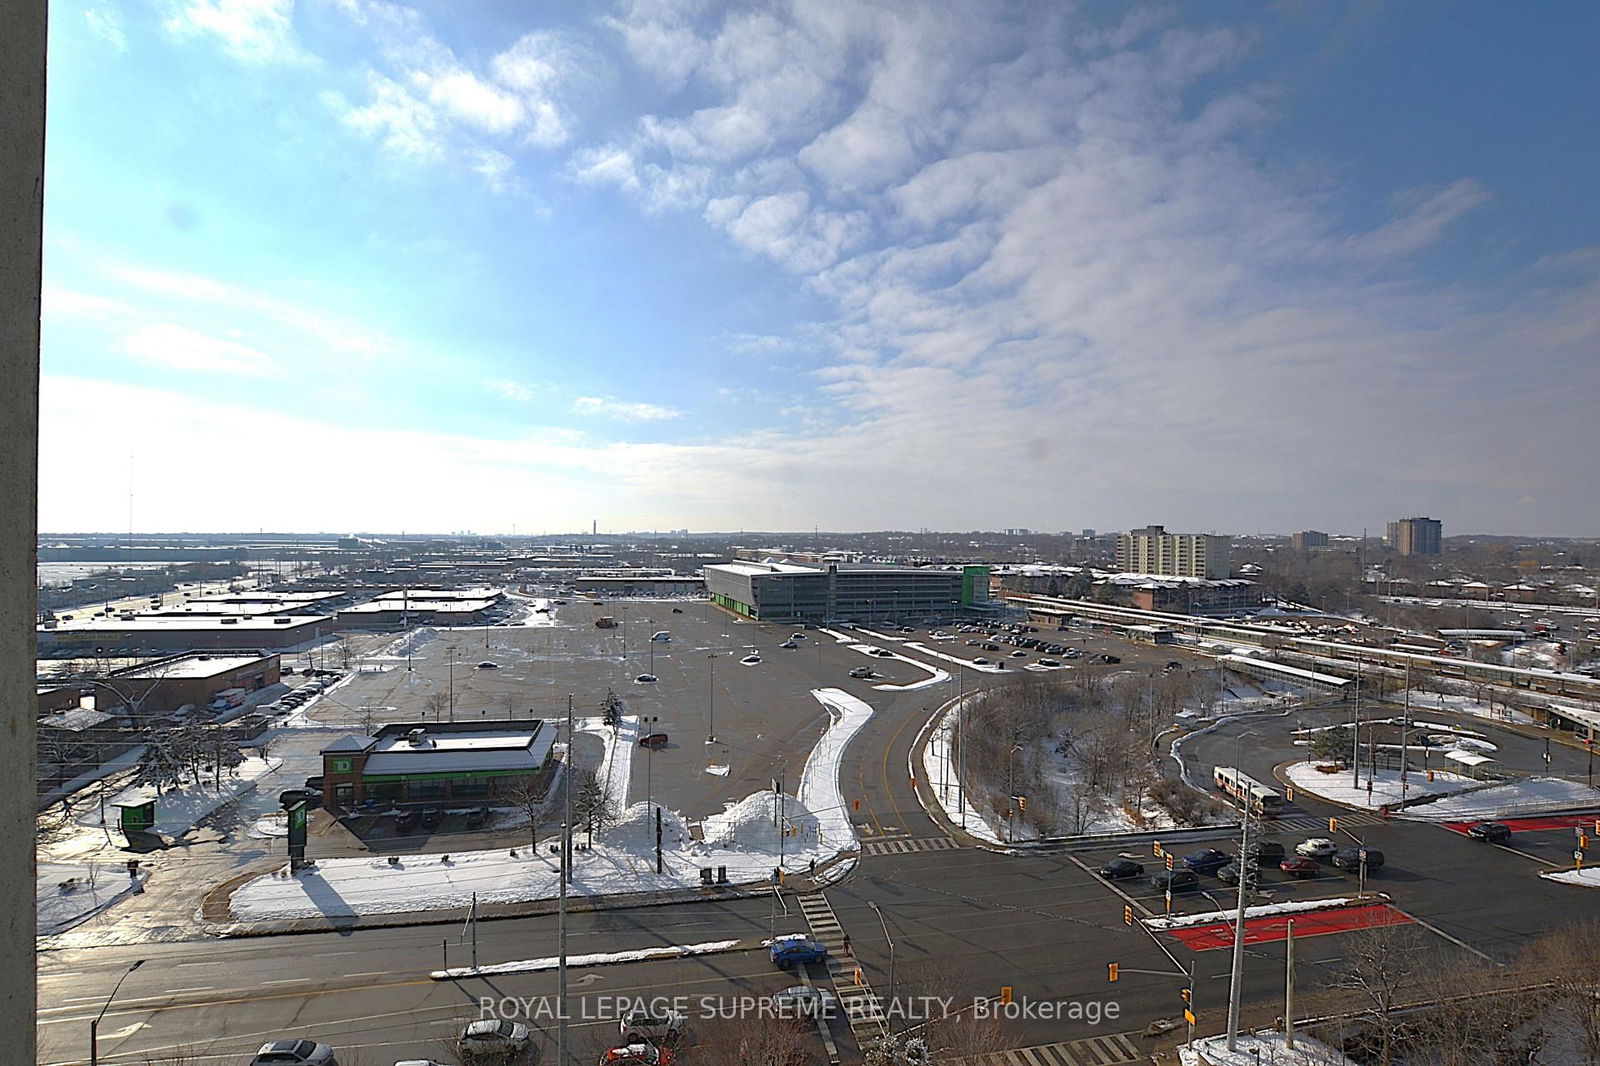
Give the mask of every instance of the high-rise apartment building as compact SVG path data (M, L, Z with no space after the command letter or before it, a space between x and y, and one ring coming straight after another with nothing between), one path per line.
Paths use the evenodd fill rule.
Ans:
M1116 546L1116 567L1120 572L1154 574L1218 580L1229 577L1231 538L1224 535L1184 533L1169 533L1159 524L1118 534Z
M1402 556L1421 555L1440 555L1442 550L1442 526L1441 521L1426 517L1413 517L1388 522L1387 544Z
M1315 548L1326 548L1329 544L1329 535L1324 532L1309 530L1294 533L1291 537L1292 547L1297 550L1303 550Z

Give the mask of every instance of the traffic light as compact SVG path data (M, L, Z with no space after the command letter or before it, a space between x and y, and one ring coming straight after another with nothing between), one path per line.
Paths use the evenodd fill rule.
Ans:
M1124 919L1126 924L1131 926L1133 923L1133 908L1131 904L1124 906Z
M1192 1002L1192 991L1190 988L1186 987L1181 990L1181 995L1186 1005Z
M1027 807L1027 797L1020 795L1017 797L1018 806L1021 813L1026 813Z
M1338 829L1337 818L1330 816L1328 820L1328 832L1331 834L1337 833Z
M1294 791L1293 787L1285 787L1285 797L1287 801L1292 803L1294 799Z
M1002 986L1000 993L1000 1001L1002 1005L1011 1005L1013 1001L1013 986Z
M1154 857L1160 858L1163 854L1163 850L1158 839L1157 841L1152 841L1152 852Z
M1169 871L1174 870L1174 856L1169 853L1169 854L1164 855L1165 868Z
M1113 983L1119 981L1119 967L1117 962L1110 962L1108 965L1108 981Z
M859 811L861 806L861 800L856 798L853 802L853 808L855 811Z

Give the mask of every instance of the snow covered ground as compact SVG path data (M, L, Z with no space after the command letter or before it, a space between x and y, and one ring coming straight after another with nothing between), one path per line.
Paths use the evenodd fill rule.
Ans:
M919 643L909 644L905 647L912 648L930 656L959 665L962 669L976 672L997 673L1005 672L1003 667L993 663L981 664L976 663L971 660L930 648L925 645Z
M1239 1034L1234 1052L1227 1051L1225 1036L1197 1038L1192 1049L1186 1046L1179 1047L1180 1062L1185 1066L1200 1066L1201 1062L1216 1066L1356 1066L1355 1062L1333 1048L1300 1034L1295 1035L1295 1048L1289 1049L1282 1032L1264 1032L1255 1034Z
M36 885L37 932L41 936L65 931L135 890L148 878L148 873L142 873L136 878L128 876L124 863L41 863L37 866Z
M874 689L884 691L911 691L926 688L949 681L951 676L948 672L903 655L894 655L893 659L907 663L929 672L930 676L911 683L896 685L887 684L873 685ZM905 644L906 648L920 650L927 654L938 654L918 644Z
M597 774L614 811L624 811L628 806L628 795L631 779L632 756L640 736L640 723L637 716L624 716L614 732L601 717L588 717L574 720L574 728L577 732L596 736L601 739L604 749Z
M1406 817L1429 821L1461 821L1535 815L1543 812L1591 807L1600 804L1600 791L1581 782L1555 778L1533 777L1441 800L1434 803L1407 809L1404 813Z
M1263 905L1247 906L1245 910L1246 920L1268 916L1312 912L1338 908L1351 905L1374 902L1374 898L1370 896L1365 898L1353 897L1332 897L1323 899L1290 901ZM1185 914L1168 917L1159 916L1142 919L1147 928L1157 930L1168 930L1235 920L1237 913L1236 909Z
M641 803L624 808L618 823L597 833L593 847L574 851L572 894L582 897L698 888L702 869L725 868L730 884L769 881L775 868L805 871L857 846L840 787L839 763L847 744L872 715L871 706L840 689L818 689L812 695L830 711L831 721L806 762L796 795L779 797L770 791L758 792L703 820L703 842L695 842L679 814L662 809L662 874L655 873L655 823L652 805ZM232 914L243 922L464 908L476 897L479 905L549 899L559 894L558 857L546 847L538 853L525 848L405 857L392 865L387 859L326 859L291 876L286 867L243 884L232 896ZM598 724L611 770L605 785L609 796L626 795L627 764L635 743L636 720L628 720L616 736ZM592 731L599 719L585 719L583 731Z
M628 951L577 955L568 954L568 967L589 967L662 958L678 958L725 952L737 949L742 945L737 939L684 945L673 945ZM456 978L531 973L556 970L560 963L559 957L545 957L476 967L461 967L432 971L429 975L437 980Z
M248 758L238 767L235 775L224 773L219 789L210 775L204 774L201 783L191 782L166 789L158 796L148 787L127 788L106 800L104 818L115 831L118 814L114 803L152 797L156 800L154 832L165 837L180 837L207 815L246 792L256 788L258 780L278 770L283 761L276 758L263 759ZM98 807L80 814L77 820L80 826L100 828L102 815Z
M1600 867L1585 867L1583 868L1541 873L1540 877L1557 882L1589 888L1600 888Z
M1448 711L1476 717L1534 725L1535 720L1526 713L1500 705L1479 701L1467 695L1431 692L1412 689L1410 703L1413 714L1428 710ZM1403 692L1391 698L1389 702L1399 704L1404 702Z
M929 736L922 759L922 771L934 794L946 819L970 835L994 844L1002 843L994 828L969 802L964 803L961 794L963 787L956 769L952 762L952 736L957 722L957 707L952 707L942 717Z
M1374 810L1381 806L1432 794L1449 793L1481 785L1482 781L1446 771L1434 771L1434 779L1430 782L1424 772L1413 771L1408 774L1403 790L1399 771L1379 769L1374 779L1364 765L1359 771L1359 785L1354 783L1352 770L1346 769L1332 773L1322 773L1315 762L1292 763L1286 770L1286 775L1297 790L1306 792L1340 804ZM1434 805L1407 810L1412 816L1425 809L1431 810Z

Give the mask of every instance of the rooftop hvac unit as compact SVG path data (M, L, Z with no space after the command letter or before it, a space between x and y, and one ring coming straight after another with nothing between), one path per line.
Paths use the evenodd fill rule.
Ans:
M415 746L423 746L426 742L426 730L420 727L411 729L407 734L407 740L410 745Z

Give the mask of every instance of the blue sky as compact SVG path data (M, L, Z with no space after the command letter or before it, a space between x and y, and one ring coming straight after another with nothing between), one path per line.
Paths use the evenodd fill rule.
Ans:
M1232 532L1381 529L1389 518L1429 513L1453 532L1600 534L1600 213L1600 88L1590 54L1600 11L1591 4L1194 4L695 2L402 4L371 0L78 0L51 5L40 527L55 531L126 528L145 530L371 530L782 529L1167 527Z

